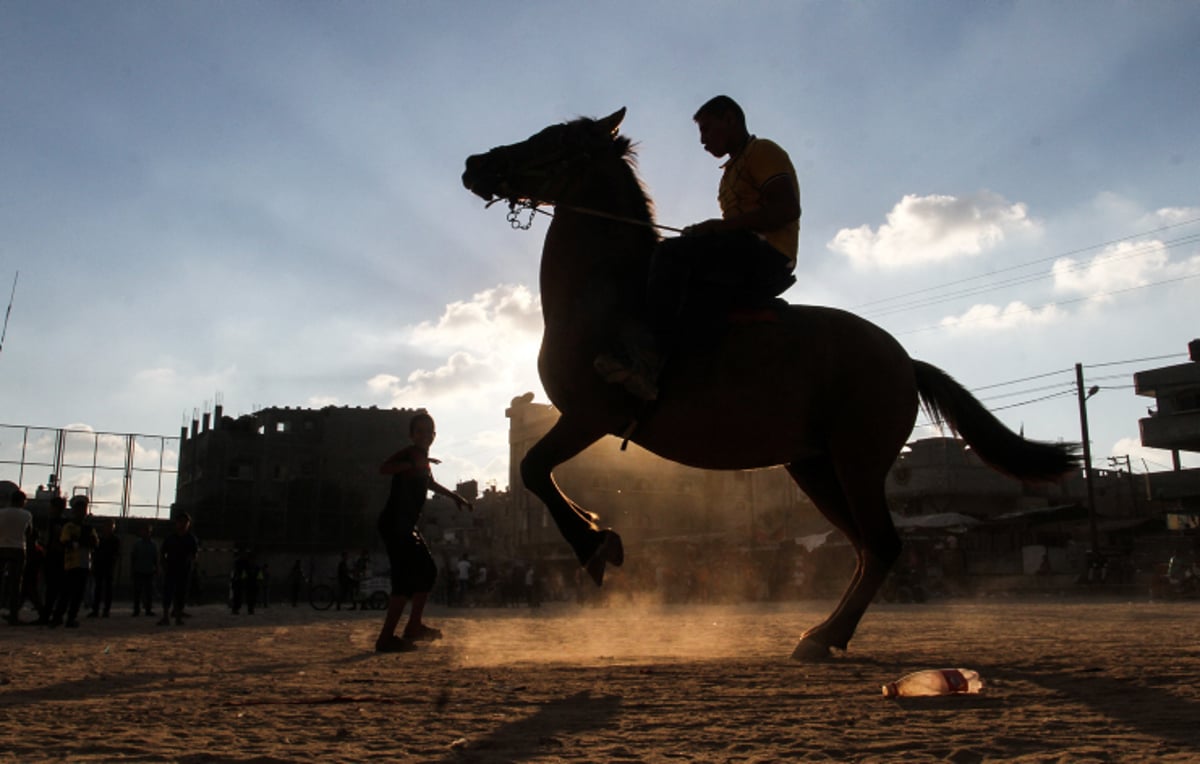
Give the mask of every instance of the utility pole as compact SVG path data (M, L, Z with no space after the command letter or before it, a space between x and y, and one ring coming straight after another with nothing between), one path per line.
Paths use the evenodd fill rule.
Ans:
M1087 495L1087 506L1089 518L1091 551L1094 558L1099 556L1099 538L1094 495L1094 486L1091 457L1086 401L1100 389L1095 385L1085 394L1084 389L1083 368L1081 363L1075 363L1078 403L1080 415L1085 480Z
M1124 461L1127 473L1130 493L1130 498L1133 516L1138 516L1138 504L1136 486L1131 464L1131 458L1128 454L1123 457L1110 456L1109 461L1110 465L1118 468L1118 472L1120 471L1119 466L1123 460Z

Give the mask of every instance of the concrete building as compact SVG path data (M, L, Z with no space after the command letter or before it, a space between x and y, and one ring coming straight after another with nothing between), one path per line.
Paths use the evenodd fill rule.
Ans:
M208 544L245 541L264 549L316 552L366 548L375 545L375 518L386 499L389 483L378 474L378 464L408 441L408 421L419 410L330 407L318 409L268 407L236 419L224 416L219 404L210 417L208 413L181 432L176 507L192 514L195 533Z
M900 529L910 542L909 547L936 559L943 551L964 557L957 566L970 574L1016 574L1034 572L1045 555L1051 568L1057 572L1082 571L1091 544L1086 481L1082 470L1055 483L1026 484L1000 473L983 463L963 441L952 438L930 438L911 442L892 467L887 480L887 496ZM1158 509L1144 497L1144 484L1128 472L1093 468L1092 474L1100 549L1114 557L1128 556L1132 548L1131 532L1155 519Z
M1139 420L1141 441L1144 446L1169 450L1173 453L1173 471L1152 473L1149 480L1150 495L1155 499L1168 503L1175 527L1195 527L1200 516L1200 469L1182 469L1179 456L1180 451L1200 452L1200 338L1188 343L1190 362L1134 373L1135 393L1155 398L1155 406L1148 410L1149 416Z
M747 471L704 471L666 461L631 443L623 452L620 439L608 436L553 471L555 480L566 494L583 508L599 513L602 524L618 529L627 548L682 539L723 538L737 545L762 544L828 528L813 505L782 468ZM521 459L558 419L559 414L552 405L533 403L531 393L513 399L505 415L510 419L510 511L493 530L502 545L521 555L546 559L569 556L570 551L542 502L523 488L519 472Z

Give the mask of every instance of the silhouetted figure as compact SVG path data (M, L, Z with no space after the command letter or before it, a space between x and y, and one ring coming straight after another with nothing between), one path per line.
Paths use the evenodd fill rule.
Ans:
M93 556L92 575L94 583L93 596L93 605L88 617L109 617L113 596L113 587L115 572L120 552L120 539L115 533L115 520L108 518L101 522L98 543Z
M160 553L161 564L164 572L163 613L158 625L168 625L173 616L176 625L183 625L183 613L193 566L199 549L198 541L190 529L191 525L190 514L180 511L175 518L175 531L162 542Z
M357 593L358 582L351 570L347 552L343 552L337 567L337 592L336 609L340 611L343 601L348 602L350 611L356 609Z
M231 576L232 580L232 600L231 605L233 614L239 614L242 604L246 605L247 614L254 614L258 598L260 568L256 560L256 553L250 549L243 549L236 558Z
M130 560L133 585L133 616L138 616L144 611L147 616L154 616L152 604L154 592L154 582L159 570L159 550L152 537L152 528L148 522L140 528L140 536L131 549Z
M33 541L33 531L32 514L24 508L26 496L21 490L15 490L9 496L9 506L0 508L0 576L3 580L3 592L0 596L0 604L10 610L6 618L10 624L15 625L19 623L18 613L20 608L22 585L26 564L27 548Z
M37 623L47 624L51 621L58 602L61 596L65 578L64 558L65 552L61 537L67 509L66 499L58 494L50 497L46 529L45 557L43 563L43 576L45 584L45 606Z
M429 490L454 500L458 508L474 509L466 499L442 486L433 479L430 465L439 461L429 458L428 451L436 435L433 418L424 412L414 415L410 422L409 433L412 444L389 457L380 467L381 474L391 475L391 484L388 499L378 519L377 526L387 551L391 574L391 594L386 615L375 645L376 652L400 652L415 649L414 641L440 638L442 632L422 622L422 613L437 576L436 564L416 526ZM394 633L405 608L411 599L412 608L402 637Z
M602 354L596 358L596 368L609 382L621 383L634 395L647 401L657 398L657 375L685 321L684 314L713 299L729 304L751 303L777 297L796 281L791 274L796 265L801 211L799 182L788 154L777 143L749 134L743 110L734 100L722 94L704 103L694 115L703 148L718 159L727 156L717 194L723 218L706 220L685 228L681 236L663 239L653 252L647 286L650 332L626 332L622 338L629 351L628 359Z
M305 582L305 577L302 566L301 560L297 559L292 567L288 577L288 583L291 607L297 607L300 600Z
M263 608L269 608L271 596L270 590L271 584L271 576L269 563L265 562L259 567L258 580L258 598Z
M47 607L41 592L45 555L44 547L35 533L30 539L26 551L26 558L17 610L18 615L21 608L26 601L30 602L38 615L39 621Z
M83 599L91 567L92 555L99 541L95 530L86 524L89 503L86 496L78 495L71 498L67 521L63 524L60 537L64 552L63 562L64 574L63 585L49 625L53 627L64 624L66 628L76 628L80 625L77 619Z

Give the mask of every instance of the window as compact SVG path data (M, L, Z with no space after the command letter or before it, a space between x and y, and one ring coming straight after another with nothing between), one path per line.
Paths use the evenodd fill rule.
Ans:
M227 475L229 479L236 480L253 480L254 476L254 471L253 464L245 461L233 461L228 464L227 469Z

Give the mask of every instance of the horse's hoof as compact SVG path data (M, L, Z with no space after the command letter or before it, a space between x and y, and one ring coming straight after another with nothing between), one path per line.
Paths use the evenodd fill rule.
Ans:
M825 661L830 659L832 655L830 647L810 638L804 638L798 644L791 655L791 659L795 661L808 663Z
M623 544L618 534L611 530L607 529L601 532L601 540L594 553L585 566L587 572L597 586L602 585L605 569L608 562L619 567L623 562Z

